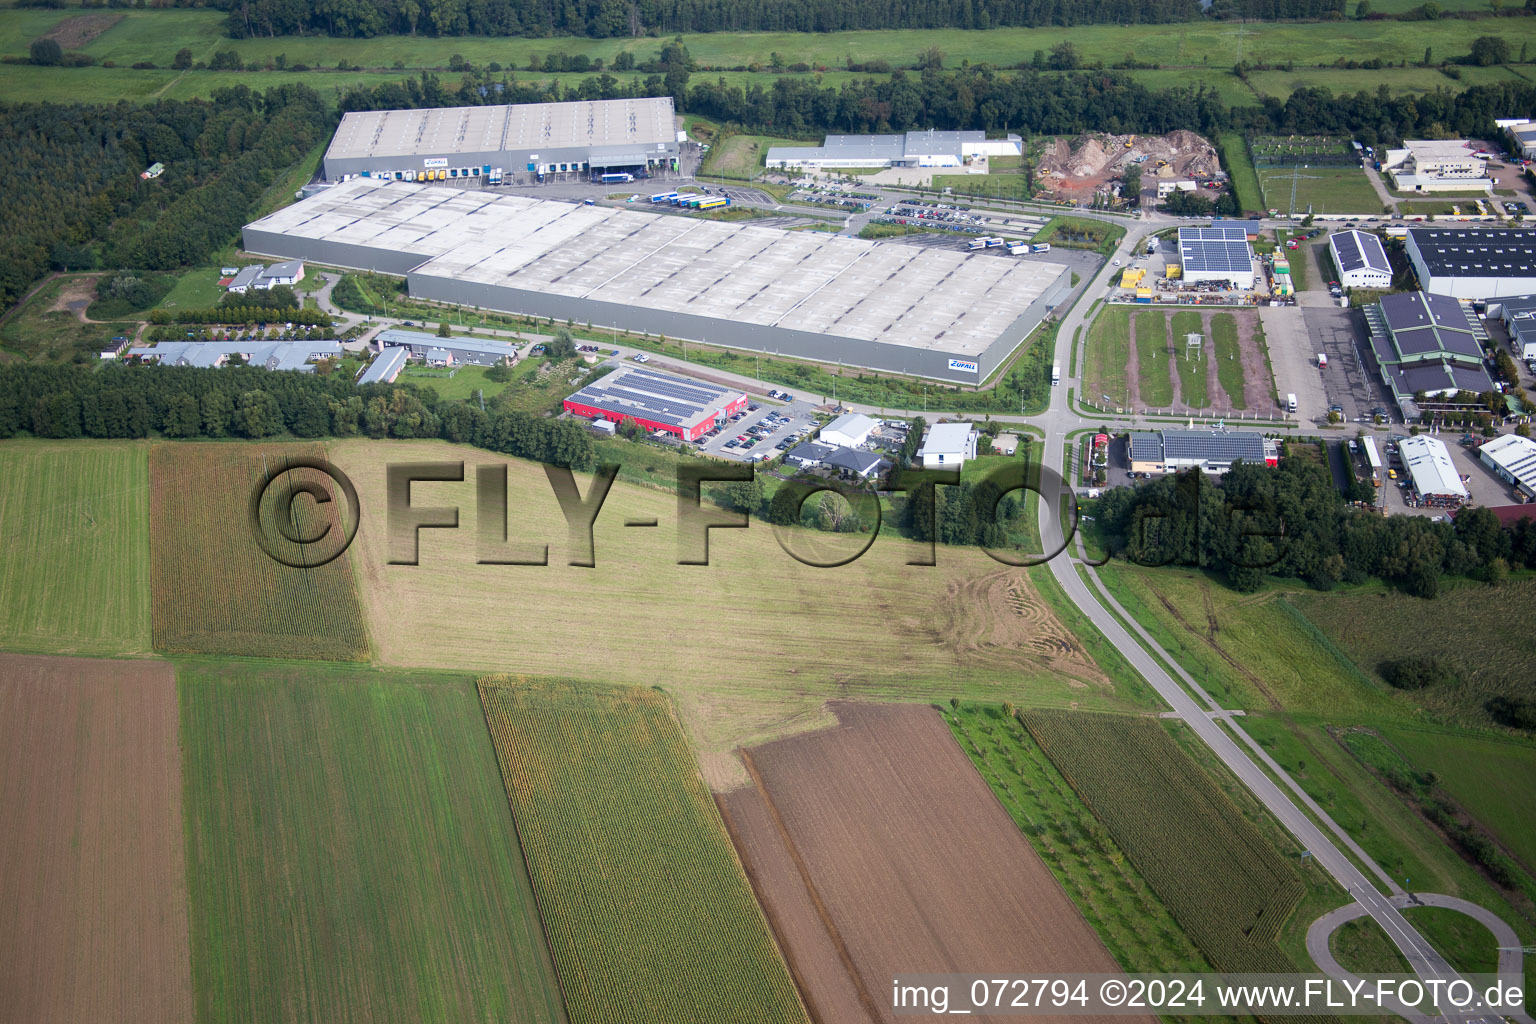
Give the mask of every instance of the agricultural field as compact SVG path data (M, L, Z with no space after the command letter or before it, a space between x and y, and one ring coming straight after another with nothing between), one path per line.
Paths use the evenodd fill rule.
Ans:
M257 668L212 662L178 666L191 899L192 966L199 1024L219 1022L493 1020L527 1024L564 1024L566 1016L471 677L389 673L326 665Z
M150 548L146 521L149 507L147 446L139 443L96 441L81 443L14 440L0 443L0 599L0 647L16 650L101 655L142 655L151 651L149 604Z
M887 991L890 977L917 964L974 965L974 970L1114 972L1117 964L962 751L940 714L928 706L836 703L837 727L746 750L754 784L718 797L737 848L817 1020L894 1023Z
M541 466L439 442L355 441L331 444L330 457L355 482L364 509L383 508L385 461L464 462L465 482L416 484L413 503L459 508L459 529L421 531L419 565L391 565L384 516L366 516L348 555L361 588L377 659L385 664L518 672L668 687L696 745L714 755L826 719L821 704L831 696L936 700L955 694L1035 705L1130 709L1155 706L1144 687L1114 682L1043 600L1028 576L973 549L940 547L932 568L907 564L928 550L885 531L862 557L838 569L814 569L789 556L765 525L710 531L709 565L679 565L678 498L668 490L616 481L594 526L594 568L572 568L567 526ZM479 465L506 466L512 540L549 547L549 565L478 564L475 476ZM625 444L611 450L632 472L669 484L671 455ZM625 528L626 520L655 519L661 527L647 532ZM903 636L902 659L889 658L891 635ZM590 643L599 623L606 634L603 646ZM838 615L824 613L835 590ZM587 494L591 479L580 474L576 484Z
M1121 848L1087 808L1007 706L961 703L942 712L961 747L1119 964L1129 972L1208 971L1210 967Z
M696 1020L808 1023L807 1015L666 697L653 689L598 690L504 676L482 678L478 688L572 1023L617 1021Z
M1257 172L1267 209L1275 209L1284 214L1292 211L1293 172L1295 189L1294 213L1379 215L1384 204L1360 167L1312 167L1286 167L1260 167Z
M149 503L153 633L156 651L361 661L368 655L368 640L349 561L342 557L321 565L307 564L316 555L310 548L286 543L279 534L283 486L276 481L328 483L328 478L308 468L283 475L277 471L287 458L323 458L321 445L163 444L152 447L149 459L150 499ZM300 536L318 536L323 529L338 537L347 530L345 501L331 501L322 506L300 494L288 506L296 522L285 527ZM282 564L258 545L246 509L266 474L272 472L275 483L264 492L262 530L286 560Z
M1407 653L1439 659L1452 668L1460 684L1415 691L1408 700L1427 709L1442 722L1484 728L1493 724L1483 705L1493 696L1536 697L1536 681L1529 669L1536 656L1536 638L1528 631L1507 629L1507 608L1529 606L1536 601L1536 579L1511 580L1492 592L1482 585L1445 586L1427 614L1423 600L1382 588L1365 588L1329 594L1307 592L1296 595L1292 603L1374 681L1383 681L1381 666ZM1478 637L1477 644L1468 644L1467 637Z
M1235 314L1223 312L1212 315L1209 320L1212 354L1214 359L1218 385L1225 394L1232 409L1243 410L1247 408L1247 393L1243 370L1237 320Z
M1199 950L1220 971L1282 974L1296 968L1274 942L1282 925L1303 897L1306 888L1292 867L1190 757L1179 748L1156 719L1063 712L1025 711L1020 716L1029 733L1174 915Z
M0 854L0 992L5 993L0 1018L8 1022L109 1020L143 1024L193 1020L175 682L169 665L159 662L0 655Z
M1262 96L1272 96L1283 100L1299 89L1326 88L1338 96L1374 91L1383 84L1394 94L1422 94L1439 90L1460 92L1472 86L1519 82L1529 70L1512 67L1467 65L1455 67L1460 77L1453 79L1436 68L1404 67L1365 69L1298 67L1291 71L1275 70L1249 72L1247 80L1252 92Z

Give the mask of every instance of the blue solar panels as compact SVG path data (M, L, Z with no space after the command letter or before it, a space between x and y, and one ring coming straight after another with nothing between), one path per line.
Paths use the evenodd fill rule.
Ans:
M1365 269L1371 269L1390 274L1391 270L1385 251L1380 240L1376 235L1357 231L1347 231L1334 234L1330 240L1334 248L1340 272L1345 273Z
M1246 229L1241 227L1186 227L1179 230L1180 254L1186 276L1191 272L1209 274L1247 275L1253 273L1253 256L1247 240Z

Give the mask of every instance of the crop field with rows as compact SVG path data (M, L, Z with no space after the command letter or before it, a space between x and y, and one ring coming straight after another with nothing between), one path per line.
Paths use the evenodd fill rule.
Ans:
M806 1024L805 1011L666 696L653 689L586 690L562 683L490 675L480 681L480 694L572 1024L695 1020Z
M368 652L367 635L348 557L341 557L323 565L294 568L272 558L256 542L247 513L251 497L266 472L274 470L285 457L323 457L320 445L219 445L171 444L155 446L150 453L150 540L154 646L159 651L338 660L363 660ZM320 505L300 494L291 504L296 536L311 537L330 520L313 517L339 514L339 500Z
M1274 942L1280 927L1304 894L1303 882L1267 840L1155 720L1079 713L1022 711L1021 719L1033 738L1181 924L1189 937L1217 970L1238 973L1291 973L1297 968Z

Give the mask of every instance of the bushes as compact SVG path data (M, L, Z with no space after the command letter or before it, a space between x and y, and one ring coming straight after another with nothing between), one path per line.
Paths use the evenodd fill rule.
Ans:
M96 299L87 310L87 317L98 320L115 319L150 308L162 299L174 285L174 278L168 275L150 274L138 271L120 270L99 278L96 288Z
M1536 702L1528 698L1499 695L1486 702L1485 709L1498 723L1508 727L1528 731L1536 731Z
M1402 690L1415 690L1455 683L1457 678L1450 667L1435 657L1412 656L1385 662L1378 670L1390 685Z

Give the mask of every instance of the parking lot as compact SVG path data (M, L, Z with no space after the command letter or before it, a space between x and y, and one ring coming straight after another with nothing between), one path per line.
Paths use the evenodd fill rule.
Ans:
M747 412L705 435L703 444L695 443L694 447L707 454L737 461L755 461L780 457L784 451L777 446L784 442L797 443L815 429L817 422L812 403L796 395L796 400L787 404L761 399L751 400Z
M1346 423L1370 423L1375 409L1387 409L1389 422L1400 422L1400 415L1380 378L1379 369L1370 350L1363 319L1355 310L1323 307L1307 307L1302 309L1308 335L1316 345L1309 358L1315 368L1317 353L1328 355L1328 366L1320 371L1327 405L1341 405Z

